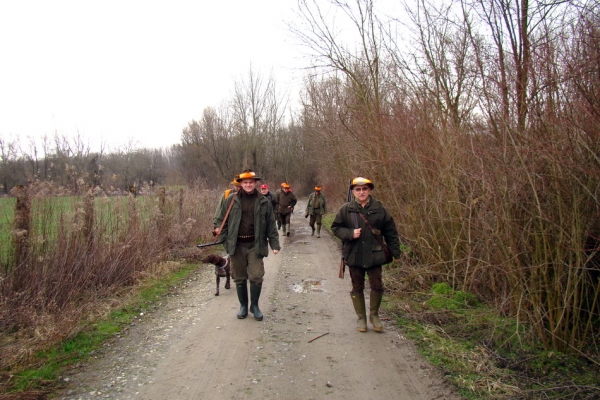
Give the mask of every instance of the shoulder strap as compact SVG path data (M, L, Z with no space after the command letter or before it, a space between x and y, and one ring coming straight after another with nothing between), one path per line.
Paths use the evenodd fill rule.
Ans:
M381 235L380 231L377 231L373 228L366 218L363 214L362 212L359 212L360 217L361 217L372 233L375 237L376 239L382 247L386 247L385 246L381 239ZM377 232L378 232L380 233L378 234Z
M226 222L232 208L235 199L232 199L229 205L223 220L219 228L219 236L225 223ZM216 242L218 241L218 237L217 235L214 242Z

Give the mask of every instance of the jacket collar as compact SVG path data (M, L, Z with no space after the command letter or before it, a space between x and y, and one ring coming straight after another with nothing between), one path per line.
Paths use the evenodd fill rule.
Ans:
M354 199L349 203L348 209L353 212L360 212L361 209L367 210L371 209L378 208L377 202L374 199L370 194L368 203L367 204L365 208L361 207L359 203Z

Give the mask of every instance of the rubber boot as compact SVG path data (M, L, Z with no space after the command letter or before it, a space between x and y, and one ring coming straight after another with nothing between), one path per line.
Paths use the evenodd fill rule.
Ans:
M237 315L237 319L243 319L247 317L248 313L248 291L246 281L243 281L243 283L239 284L236 283L236 288L238 297L240 304L240 309Z
M317 224L317 238L321 238L320 237L321 224Z
M315 229L314 225L311 225L312 232L311 236L314 236L315 230Z
M283 235L286 236L286 232L287 224L282 224L283 231Z
M289 222L287 225L286 223L287 229L287 235L289 238L291 231Z
M373 326L374 331L379 333L383 332L383 326L380 320L378 313L381 303L383 295L383 292L378 292L370 291L370 308L369 321Z
M260 297L262 286L260 286L250 283L250 295L251 301L250 310L253 314L255 319L259 321L263 321L263 315L259 308L258 303Z
M357 330L360 332L367 332L366 310L364 294L362 293L360 294L351 294L351 296L355 311L358 317L357 322Z

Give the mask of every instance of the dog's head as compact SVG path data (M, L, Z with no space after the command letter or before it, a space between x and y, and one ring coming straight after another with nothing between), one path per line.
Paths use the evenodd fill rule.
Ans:
M202 260L203 263L208 263L216 265L218 265L220 262L221 257L220 257L217 255L213 254L209 254L204 258Z

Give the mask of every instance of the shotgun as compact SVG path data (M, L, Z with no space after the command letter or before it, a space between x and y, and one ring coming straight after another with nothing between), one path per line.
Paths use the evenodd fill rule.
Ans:
M342 254L339 268L339 272L338 277L342 279L344 279L345 269L345 263L343 255L343 241L342 244ZM352 199L352 193L351 189L352 179L349 180L349 181L347 193L346 202L350 202Z
M202 248L217 245L224 243L221 241L215 241L213 242L212 242L201 244L196 245L197 248Z

